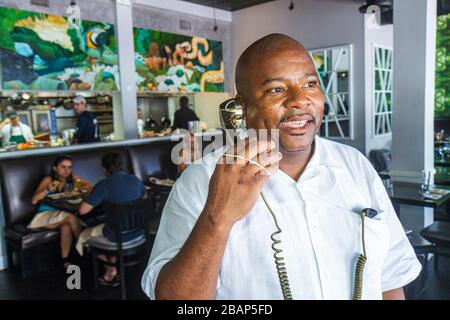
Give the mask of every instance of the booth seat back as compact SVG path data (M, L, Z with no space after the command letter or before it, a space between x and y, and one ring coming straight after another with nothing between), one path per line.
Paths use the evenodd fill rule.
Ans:
M168 178L175 179L177 175L177 168L171 159L171 154L172 148L179 142L169 141L165 141L163 142L133 146L128 148L130 159L134 173L140 180L145 181L151 176L163 179Z
M0 161L0 182L2 194L3 206L6 226L19 223L29 223L35 210L31 203L31 199L38 185L45 175L49 175L51 164L57 155L46 155L44 156L38 156ZM96 150L67 152L66 154L71 156L73 160L73 172L83 178L88 180L94 184L104 178L103 170L101 166L101 158L104 152L109 151L116 151L120 153L122 157L124 165L124 169L128 172L132 172L128 154L125 148L120 149Z

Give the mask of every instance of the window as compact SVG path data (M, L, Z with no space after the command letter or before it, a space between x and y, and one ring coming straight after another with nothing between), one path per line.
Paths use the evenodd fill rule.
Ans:
M309 52L315 64L316 70L319 76L319 80L324 94L325 101L323 122L320 131L320 136L335 138L353 138L353 128L352 95L352 46L349 45L335 47L311 50Z
M393 52L392 48L388 48L375 45L373 52L373 95L374 117L374 135L377 136L392 133L392 101L393 71L392 67L393 63Z

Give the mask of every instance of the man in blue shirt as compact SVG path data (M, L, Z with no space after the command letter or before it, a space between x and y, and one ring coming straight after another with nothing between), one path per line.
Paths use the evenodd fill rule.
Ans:
M104 203L110 203L115 204L133 202L143 197L146 191L143 182L139 180L136 176L128 174L122 169L122 160L120 154L113 152L109 152L103 155L101 162L106 178L97 183L89 195L80 206L79 211L80 215L85 215L89 213L96 207ZM91 237L102 236L108 240L106 241L115 242L114 232L104 223L94 227L87 228L81 233L77 243L77 250L82 256L83 252L83 247ZM100 283L108 285L119 284L115 279L118 274L116 267L105 265L106 271L102 279L100 277ZM144 236L143 232L139 231L128 235L123 240L124 243L136 240ZM115 263L117 257L109 257L109 259L103 254L98 257L106 262Z
M87 110L86 105L86 99L80 96L78 96L73 99L74 107L75 112L78 116L76 127L76 132L72 142L72 144L86 143L95 142L99 141L99 131L97 119L94 113Z

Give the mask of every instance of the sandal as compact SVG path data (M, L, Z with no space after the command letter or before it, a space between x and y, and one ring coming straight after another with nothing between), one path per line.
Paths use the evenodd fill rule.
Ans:
M69 266L73 264L74 263L71 263L67 257L62 257L61 260L61 265L65 272L67 270Z
M101 285L112 287L116 287L120 285L120 277L118 273L111 281L108 281L102 277L99 277L98 279L98 283Z

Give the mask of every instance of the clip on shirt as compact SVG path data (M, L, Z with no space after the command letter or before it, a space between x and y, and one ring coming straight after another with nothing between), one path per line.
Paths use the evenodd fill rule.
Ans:
M374 217L378 215L378 211L374 209L370 208L366 208L361 211L364 212L366 217L369 218L373 219Z

